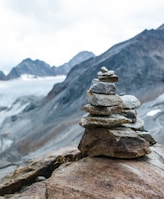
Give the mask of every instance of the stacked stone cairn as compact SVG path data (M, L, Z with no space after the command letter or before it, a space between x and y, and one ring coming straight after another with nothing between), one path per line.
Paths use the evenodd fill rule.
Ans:
M137 117L136 109L140 104L139 100L135 96L129 95L117 95L116 92L115 82L118 82L118 77L113 70L109 70L103 66L98 73L98 79L93 79L90 88L87 93L89 104L85 105L84 110L88 113L81 118L80 125L85 128L84 134L80 142L78 147L81 152L85 155L92 156L106 156L118 158L134 158L138 157L143 156L151 152L149 146L156 143L149 133L145 131L143 127L144 123L141 119Z

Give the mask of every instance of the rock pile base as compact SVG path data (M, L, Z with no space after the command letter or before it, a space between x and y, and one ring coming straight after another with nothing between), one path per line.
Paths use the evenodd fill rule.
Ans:
M84 110L88 113L81 118L80 125L85 128L84 134L80 142L78 147L81 152L85 155L94 156L106 156L120 158L134 158L138 157L143 156L151 152L149 146L156 143L149 133L145 131L143 127L144 123L141 119L137 117L136 109L140 104L139 100L135 96L129 95L124 95L120 96L116 94L116 88L114 82L118 82L118 76L114 72L109 70L105 67L102 67L98 74L98 79L93 80L90 88L87 92L89 104L85 105Z

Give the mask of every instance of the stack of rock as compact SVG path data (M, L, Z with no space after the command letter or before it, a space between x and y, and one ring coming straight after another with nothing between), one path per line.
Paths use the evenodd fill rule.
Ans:
M90 88L87 92L89 104L85 105L84 110L88 113L81 118L80 125L86 129L78 147L81 152L85 155L94 156L105 156L121 158L134 158L142 156L151 152L149 146L155 142L151 135L144 131L143 125L144 125L143 121L137 117L136 109L140 104L139 100L135 96L129 95L122 95L120 96L116 94L116 88L114 83L118 81L118 77L114 71L109 70L105 67L102 67L98 74L98 79L93 80Z

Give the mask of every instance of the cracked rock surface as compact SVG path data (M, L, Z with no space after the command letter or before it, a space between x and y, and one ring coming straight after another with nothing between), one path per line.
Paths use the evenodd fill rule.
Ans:
M6 194L0 198L1 199L9 198L16 199L77 199L119 199L117 198L126 199L136 198L148 199L152 198L159 199L164 199L164 192L162 184L164 184L164 150L163 146L158 145L154 145L151 149L152 153L146 156L135 159L126 160L124 159L118 159L106 157L86 157L84 158L74 155L78 154L78 150L72 149L67 155L73 154L73 157L78 161L72 162L71 159L67 162L63 164L52 172L51 176L45 180L41 182L33 182L30 186L26 186L17 193L8 195ZM22 173L17 173L17 179L21 174Z

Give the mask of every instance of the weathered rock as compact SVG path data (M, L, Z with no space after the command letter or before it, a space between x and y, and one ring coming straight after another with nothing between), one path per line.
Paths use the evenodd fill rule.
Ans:
M136 118L136 122L134 123L122 124L121 126L127 127L132 129L135 130L144 130L144 121L138 117Z
M140 102L135 96L131 95L123 95L119 97L122 99L123 103L125 109L134 109L140 106L141 103Z
M112 129L99 128L91 129L93 128L87 129L85 129L85 132L78 147L81 152L85 155L94 156L102 156L100 155L106 156L120 158L134 158L142 156L151 152L149 148L149 143L144 139L137 135L136 132L128 128L122 128L117 127Z
M8 198L15 199L46 199L47 197L47 193L46 184L42 182L38 182L40 183L36 183L31 186L29 186L22 188L21 192L20 193L16 193L11 195L7 195L6 197L0 197L0 199L4 199Z
M57 168L62 164L71 161L75 161L81 158L81 154L80 153L77 149L77 147L63 147L63 148L51 153L46 155L46 156L35 159L30 161L24 166L17 168L15 172L7 176L0 181L0 196L14 193L20 190L24 187L37 181L38 181L38 176L41 176L47 178L52 174L53 170Z
M117 95L113 95L97 94L90 91L87 92L88 98L88 100L91 105L98 106L117 106L122 104L122 102L121 98Z
M133 109L125 110L126 109L122 110L122 112L120 114L132 120L133 123L137 122L136 121L137 114L136 110Z
M147 132L143 131L136 131L136 132L139 136L143 138L148 142L149 142L150 146L151 146L157 143L156 141L152 136L152 135Z
M99 80L103 82L117 82L118 81L118 77L113 70L109 70L105 67L104 66L100 68L102 69L97 73L98 77Z
M89 90L94 93L103 94L105 94L114 95L116 90L114 83L102 82L97 79L94 79L92 82L91 86Z
M117 159L102 157L90 157L84 158L76 162L68 163L64 164L53 172L50 178L42 182L32 184L24 189L22 189L20 193L10 195L6 195L0 198L4 199L8 198L15 199L82 199L128 199L132 198L137 199L137 198L148 199L164 199L164 192L163 188L164 180L163 164L164 158L164 147L157 145L153 145L155 146L151 147L152 153L147 155L146 157L141 157L137 160L133 159L123 160L125 159Z
M47 194L49 199L53 199L54 197L62 199L101 199L128 199L132 198L137 199L149 199L153 198L160 199L164 198L164 192L161 184L164 183L164 175L162 169L160 169L151 164L147 163L145 159L141 157L141 161L127 160L119 160L107 158L98 158L88 157L65 167L53 173L52 177L48 180L47 185Z
M91 115L92 114L88 114L84 115L81 119L81 120L79 124L83 127L86 128L95 128L99 127L110 128L116 126L121 126L119 125L132 122L131 120L125 117L118 114L113 114L110 116L103 116L103 117ZM101 135L101 132L100 133Z
M112 75L108 74L110 75L107 74L105 75L98 75L98 79L101 81L106 82L112 82L110 83L114 82L113 83L118 81L118 76L116 75Z
M85 111L91 113L89 114L97 115L101 116L100 115L104 116L113 114L118 113L120 113L122 111L122 107L121 105L109 107L101 106L93 106L90 104L86 104L88 105L84 105L84 109Z
M112 70L108 70L104 65L103 68L102 66L100 70L97 74L97 75L110 76L114 75L116 73Z

